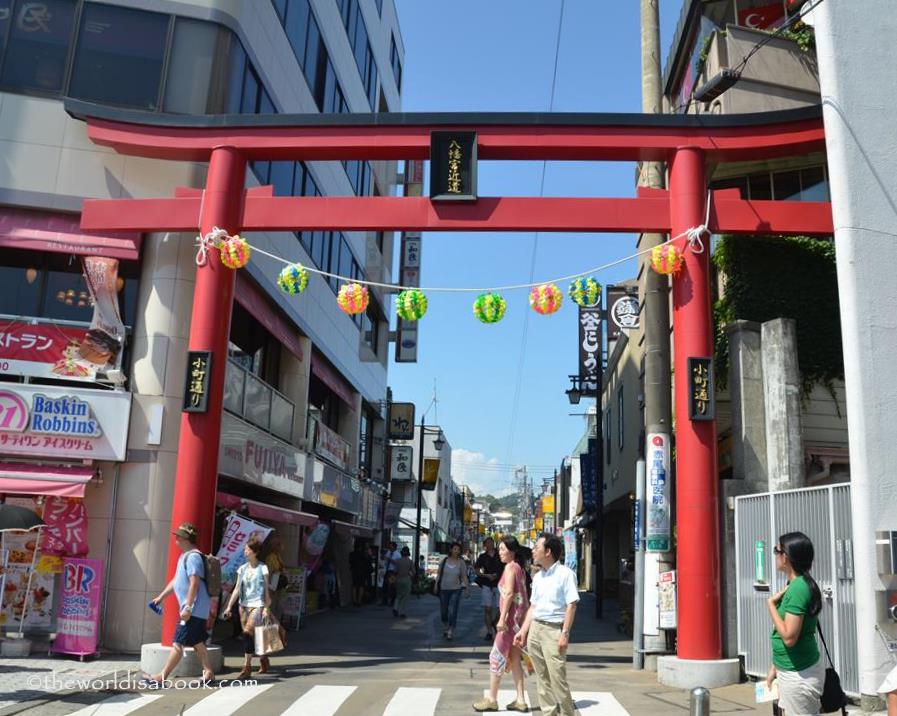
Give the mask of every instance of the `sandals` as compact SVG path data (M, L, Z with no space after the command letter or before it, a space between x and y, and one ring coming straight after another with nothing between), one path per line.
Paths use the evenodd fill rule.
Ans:
M233 680L237 680L241 681L244 680L249 679L252 675L251 667L243 667Z
M270 665L270 659L266 656L262 656L260 659L260 666L257 673L264 674L268 673Z

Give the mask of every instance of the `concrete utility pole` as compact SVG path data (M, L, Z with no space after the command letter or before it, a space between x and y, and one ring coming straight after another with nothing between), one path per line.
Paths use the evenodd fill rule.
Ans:
M645 360L644 391L646 434L658 434L666 436L665 444L670 445L671 419L671 370L669 296L669 279L653 271L650 266L650 254L643 254L639 260L639 293ZM641 0L642 106L644 113L662 114L662 92L659 29L658 0ZM634 635L635 647L649 654L666 651L666 640L662 630L648 629L652 632L642 637L643 612L645 603L635 604ZM645 573L656 574L669 568L673 560L672 552L661 553L651 552L638 561L642 571L635 576L644 588ZM639 168L638 186L662 190L665 184L663 163L643 162ZM666 237L661 234L640 234L637 246L640 251L663 243ZM654 595L654 589L641 589L641 595ZM645 566L646 561L656 563ZM641 505L643 515L645 505Z

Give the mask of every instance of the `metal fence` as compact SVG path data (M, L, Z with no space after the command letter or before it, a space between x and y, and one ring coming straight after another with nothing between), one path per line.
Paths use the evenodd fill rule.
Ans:
M735 510L736 545L738 651L744 657L746 674L764 678L771 663L770 633L772 629L766 606L767 599L785 586L784 576L776 571L772 550L781 534L799 530L809 536L815 546L815 561L811 572L823 593L823 607L820 622L845 691L851 695L858 695L858 678L855 593L849 484L736 497Z
M232 359L227 360L224 394L224 408L247 421L289 443L292 442L292 432L295 410L295 404L275 389Z

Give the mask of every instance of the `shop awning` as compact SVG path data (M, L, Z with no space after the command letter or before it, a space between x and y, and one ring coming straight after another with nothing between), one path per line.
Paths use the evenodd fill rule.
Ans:
M303 526L315 526L319 520L316 515L264 503L221 492L216 492L216 503L220 506L232 509L246 509L251 517L256 517L260 519Z
M346 380L319 355L315 352L311 353L311 372L326 386L351 409L354 409L353 389Z
M334 530L358 537L369 538L373 537L373 530L357 525L336 520L333 520L331 524Z
M0 493L38 495L68 497L83 497L86 485L94 475L96 468L84 466L71 467L38 465L11 463L0 463Z

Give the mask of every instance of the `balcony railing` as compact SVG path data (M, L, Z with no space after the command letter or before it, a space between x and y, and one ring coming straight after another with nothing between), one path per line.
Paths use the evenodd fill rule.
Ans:
M224 400L224 408L263 430L291 444L295 410L295 404L271 386L250 372L233 360L229 358L226 370Z

